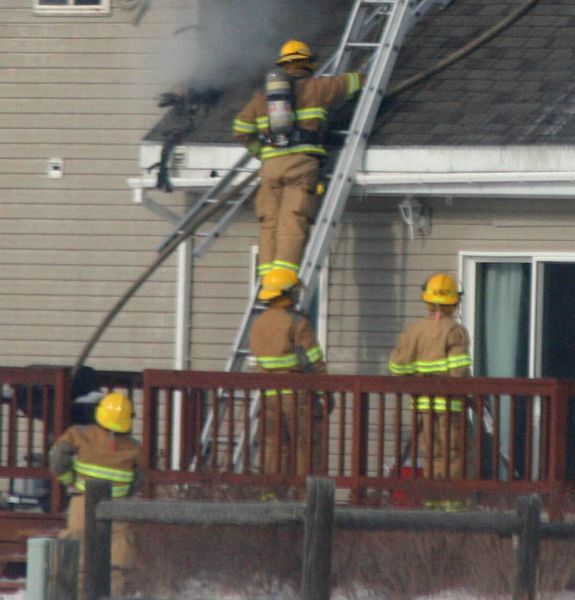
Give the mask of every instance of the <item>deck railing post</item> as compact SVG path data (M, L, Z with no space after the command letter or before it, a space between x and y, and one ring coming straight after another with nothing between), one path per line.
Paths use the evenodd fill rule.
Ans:
M76 600L78 596L78 575L79 565L80 543L78 539L53 539L50 548L49 571L49 575L47 583L47 595L46 600Z
M365 475L367 468L367 450L369 438L368 433L368 411L369 405L367 395L363 393L360 382L358 382L354 385L353 396L352 418L351 469L352 488L350 494L350 499L352 503L361 503L365 496L365 489L359 485L359 479Z
M333 479L310 477L306 483L306 501L303 566L302 591L302 600L329 600L330 595L331 581L332 533L333 528L335 485Z
M84 561L85 587L85 600L101 600L110 596L111 582L111 522L107 520L96 519L96 510L98 502L111 499L111 482L103 480L88 480L86 484L85 501Z
M513 595L513 600L535 600L537 593L540 530L541 520L541 502L538 496L532 495L518 498L516 511L520 522L520 529L516 553L516 564L515 583Z

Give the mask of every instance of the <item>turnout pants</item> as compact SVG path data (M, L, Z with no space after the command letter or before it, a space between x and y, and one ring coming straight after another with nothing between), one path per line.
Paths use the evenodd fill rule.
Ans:
M445 479L445 478L456 479L461 478L463 474L463 463L461 439L463 412L451 412L451 416L449 428L449 441L448 437L448 416L446 412L435 412L427 411L423 413L423 424L418 436L418 445L424 459L424 478ZM445 457L449 452L449 475L445 468Z
M317 399L312 399L311 416L311 432L310 428L310 406L304 394L285 393L267 396L263 400L265 404L265 432L264 436L265 452L264 468L266 474L304 475L321 473L324 469L323 434L324 423L322 406Z
M310 226L317 213L319 201L315 193L319 175L319 159L305 154L294 154L267 159L263 162L261 170L261 183L256 196L255 203L256 215L260 223L259 262L258 272L261 276L273 268L287 268L298 272L300 263L308 236Z
M113 597L122 597L125 593L126 575L133 565L134 555L134 542L133 533L128 523L121 523L113 522L112 527L111 558L111 591ZM84 600L84 582L85 578L84 557L84 530L85 498L83 494L71 496L67 520L67 528L59 533L59 538L75 538L80 540L80 556L79 573L78 600Z

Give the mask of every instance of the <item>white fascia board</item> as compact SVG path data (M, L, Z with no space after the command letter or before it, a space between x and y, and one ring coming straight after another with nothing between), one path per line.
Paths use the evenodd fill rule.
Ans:
M434 146L430 147L370 147L366 153L361 170L357 173L354 193L384 196L411 195L469 196L558 197L575 197L575 146ZM173 174L170 180L174 189L199 190L213 186L227 169L236 162L245 150L239 145L202 145L186 145L186 162L181 175ZM133 190L135 201L141 201L142 190L155 189L156 175L145 175L127 180ZM141 146L141 160L147 165L161 150L161 145L148 143ZM257 168L261 165L255 158L247 168Z
M392 147L370 148L366 154L362 170L357 174L356 181L358 187L365 193L384 196L411 195L469 196L558 197L575 197L575 146L494 146L490 147L464 146L438 146L421 148Z

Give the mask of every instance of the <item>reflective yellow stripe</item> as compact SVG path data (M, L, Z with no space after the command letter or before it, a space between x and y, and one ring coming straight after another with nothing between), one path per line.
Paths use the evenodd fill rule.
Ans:
M276 396L279 394L285 395L286 394L293 394L293 390L291 389L284 389L280 390L265 390L264 395L264 396L269 397Z
M352 96L360 89L361 85L360 77L358 73L347 73L347 91L350 98Z
M271 146L264 146L261 153L261 159L264 160L271 158L288 155L302 153L308 154L327 155L327 153L324 147L320 145L308 144L304 144L285 148L275 148Z
M245 122L235 118L233 125L233 129L235 133L244 134L254 134L257 132L257 128L256 124Z
M309 108L300 109L296 111L296 117L298 121L307 120L314 120L312 119L326 120L328 114L326 109L321 107L307 107Z
M128 495L130 491L130 485L122 484L112 484L112 489L111 493L113 498L124 497ZM86 488L86 479L80 478L76 480L74 485L75 489L81 492L85 492Z
M446 397L438 396L434 397L424 396L420 396L412 399L412 407L419 411L427 411L431 410L434 412L447 412L449 406L451 412L462 412L464 408L464 400L457 398L452 398L450 403Z
M273 268L279 268L286 269L292 271L293 271L297 274L299 270L299 266L298 264L286 261L279 260L275 259L273 263Z
M296 354L288 354L281 356L259 356L256 358L257 364L266 369L283 369L293 367L300 363Z
M75 475L73 471L70 470L58 476L57 478L61 483L65 485L69 485L73 483Z
M306 351L306 355L310 363L314 363L322 359L323 357L323 352L320 346L316 346Z
M82 462L76 459L74 461L74 469L78 474L94 478L105 479L113 482L124 483L131 483L134 479L134 472L131 470L115 469L94 464Z
M428 374L445 373L453 369L470 366L472 363L470 355L466 354L451 356L445 358L432 361L416 361L405 364L399 364L392 361L388 361L388 368L390 372L397 375L422 374Z
M273 263L263 263L258 265L257 270L258 275L262 276L272 270L274 266Z

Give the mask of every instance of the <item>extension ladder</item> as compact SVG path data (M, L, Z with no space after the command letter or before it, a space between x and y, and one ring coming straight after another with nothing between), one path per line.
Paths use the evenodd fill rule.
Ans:
M363 74L363 85L348 130L340 133L343 138L343 144L329 178L329 184L303 257L299 275L304 287L299 308L304 310L308 309L316 289L320 271L327 255L332 237L345 206L366 149L366 144L390 78L400 48L405 36L419 18L425 14L436 4L446 6L452 0L355 0L343 34L334 55L317 75L335 75L351 70L361 70ZM226 371L242 371L250 354L248 344L249 333L254 319L264 308L257 300L259 281L252 287L248 302L226 366ZM203 450L208 451L208 439L214 415L208 414L202 436ZM251 399L250 420L256 422L259 409L259 396ZM243 434L236 447L233 464L239 465L243 446ZM254 425L251 429L254 436L257 429Z
M446 5L452 0L355 0L351 13L335 54L320 74L336 75L357 68L358 63L362 65L364 82L348 130L340 133L343 138L343 148L339 151L335 166L329 177L329 183L304 254L299 274L304 290L298 308L307 310L317 288L318 276L328 252L333 233L344 209L365 151L366 144L382 100L404 37L418 19L426 13L435 4ZM226 366L226 371L242 371L245 359L249 356L248 337L253 319L264 309L257 301L258 281L253 288Z

